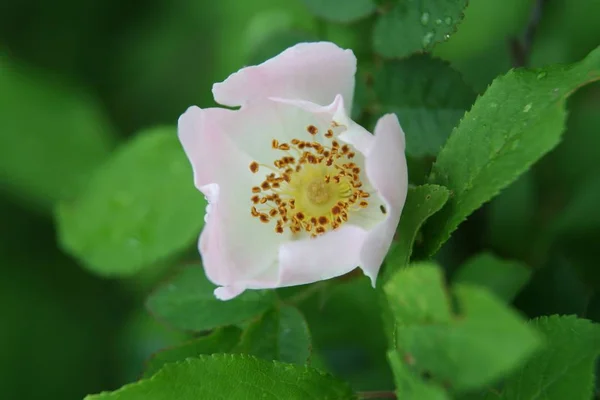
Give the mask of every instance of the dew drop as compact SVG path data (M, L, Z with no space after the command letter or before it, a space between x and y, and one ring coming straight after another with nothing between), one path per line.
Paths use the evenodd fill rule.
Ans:
M523 112L527 113L528 112L529 112L532 107L532 105L533 104L529 103L524 107Z
M444 21L447 25L451 25L453 23L453 19L450 17L446 17L444 20Z
M435 22L436 25L440 25L442 24L442 20L440 19L436 19Z
M547 73L545 72L541 72L537 75L537 79L540 80L546 77L547 75Z
M431 44L434 34L433 32L429 32L423 37L422 42L423 47L427 47Z
M450 38L450 36L451 35L447 34L445 35L444 36L444 37L446 40Z
M421 16L420 21L422 25L427 25L429 21L429 13L423 13Z

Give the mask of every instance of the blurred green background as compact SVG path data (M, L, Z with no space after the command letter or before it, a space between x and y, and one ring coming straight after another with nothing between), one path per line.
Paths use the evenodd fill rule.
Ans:
M70 198L98 165L121 143L145 128L175 124L178 117L189 105L212 106L211 86L242 66L264 60L286 46L302 40L330 40L356 51L360 67L374 62L369 40L372 18L347 25L329 24L310 15L300 0L150 0L146 1L82 0L3 0L0 6L0 397L4 399L81 399L87 394L114 389L139 377L144 361L153 351L180 341L183 337L154 321L143 308L144 298L170 265L124 280L102 279L88 272L58 247L52 211L57 200ZM528 287L516 300L516 306L531 316L559 312L600 319L600 274L596 267L599 256L600 222L578 225L557 242L543 239L566 211L580 215L598 214L600 199L600 89L597 84L580 91L569 101L570 117L562 145L461 227L439 256L450 271L475 252L488 248L503 256L521 259L538 269ZM361 388L382 389L390 383L383 356L385 345L381 332L370 332L379 322L367 323L353 313L369 318L369 304L377 301L360 283L354 293L350 285L337 290L341 306L333 305L319 316L319 306L305 309L323 364ZM534 2L523 0L472 0L457 34L435 48L434 54L450 62L480 94L494 78L512 68L509 40L523 36ZM600 0L547 0L533 43L530 66L578 61L600 43ZM336 342L335 331L319 327L319 318L355 330L345 343ZM371 351L380 353L376 361L368 357ZM189 257L196 257L193 247Z

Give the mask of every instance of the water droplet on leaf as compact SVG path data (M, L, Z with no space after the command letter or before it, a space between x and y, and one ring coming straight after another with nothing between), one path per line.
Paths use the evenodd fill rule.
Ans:
M529 103L524 107L523 112L529 112L532 107L532 105L533 104Z
M444 20L444 21L447 25L451 25L453 23L453 19L450 17L446 17Z
M436 19L435 21L436 25L440 25L442 24L442 20L440 19Z
M423 13L420 20L422 25L427 25L429 21L429 13Z
M545 72L541 72L537 75L537 79L540 80L546 77L547 75L547 73Z
M427 47L431 44L434 34L433 32L428 32L423 38L422 43L423 47Z

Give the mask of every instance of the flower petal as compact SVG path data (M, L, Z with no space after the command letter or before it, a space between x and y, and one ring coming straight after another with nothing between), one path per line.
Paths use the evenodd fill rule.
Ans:
M251 202L251 187L256 184L258 178L249 171L248 167L252 159L237 146L226 130L234 123L242 123L237 111L214 109L202 110L192 106L179 120L179 136L194 170L196 186L204 193L210 203L207 209L206 224L198 242L207 276L214 284L236 286L235 291L242 292L244 287L236 284L241 281L251 281L253 277L263 275L266 269L271 268L278 252L279 245L287 238L286 234L281 235L275 234L273 226L261 223L250 214Z
M368 233L360 227L348 224L337 230L329 232L314 239L308 238L283 244L279 250L280 286L288 286L304 284L327 279L342 275L351 271L359 265L361 250Z
M404 133L395 114L387 114L380 118L375 128L375 134L373 143L366 160L366 172L368 178L381 197L386 203L386 218L369 232L360 255L362 269L371 280L374 285L380 267L393 239L407 195L408 180L406 160L404 151L405 147Z
M225 175L232 169L220 169L221 162L234 163L233 167L247 161L248 157L239 152L235 145L226 135L222 134L221 126L232 117L235 112L230 110L218 108L201 109L195 106L187 108L185 113L180 116L178 123L178 135L187 156L191 163L194 173L194 182L198 189L210 183L214 183L227 178Z
M287 49L277 56L257 66L246 67L228 77L224 82L215 84L213 88L213 94L216 101L221 104L228 106L243 106L252 100L271 97L277 97L310 101L322 105L330 104L338 93L342 95L349 108L352 104L354 85L354 77L356 70L356 59L351 50L344 50L332 43L326 42L301 43Z

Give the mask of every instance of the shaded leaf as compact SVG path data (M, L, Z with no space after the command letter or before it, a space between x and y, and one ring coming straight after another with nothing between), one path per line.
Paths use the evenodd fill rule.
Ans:
M419 0L408 2L396 2L393 8L380 17L376 23L373 34L373 42L374 50L382 56L390 58L395 57L399 58L418 52L431 50L436 43L446 40L456 30L456 26L463 20L463 11L467 4L467 0Z
M215 331L208 335L200 337L179 345L162 350L154 354L147 362L143 377L149 378L161 369L165 364L184 360L188 358L194 358L202 354L208 355L216 353L229 353L238 344L241 334L241 330L236 327L229 326Z
M41 74L40 72L11 63L6 57L0 57L0 187L45 210L50 210L56 201L74 196L93 170L105 160L116 142L115 133L99 105L92 97L81 91L64 85L54 76Z
M258 320L249 325L243 335L237 351L250 354L264 359L299 364L306 364L310 358L311 344L310 332L302 314L293 306L281 306L266 313Z
M379 390L393 385L392 377L385 356L387 346L385 334L380 316L381 308L378 298L378 291L373 290L370 280L366 276L353 277L350 281L336 282L319 293L301 303L300 307L309 325L313 342L313 353L311 357L311 364L315 362L315 356L319 356L330 371L351 384L356 390Z
M207 279L201 266L190 266L179 272L173 279L159 287L147 300L147 307L155 316L178 329L196 331L206 330L221 326L237 324L260 315L272 307L275 301L275 295L273 291L265 291L249 290L234 299L227 301L218 300L213 293L216 286Z
M533 271L526 265L520 262L512 260L502 260L489 253L482 253L471 258L459 269L454 277L453 282L482 286L486 288L500 299L510 303L529 280Z
M534 228L535 217L538 210L534 177L531 170L521 176L491 201L489 208L489 216L487 228L487 234L491 246L502 255L523 259L530 253L532 245L531 239L535 233Z
M326 20L334 22L351 22L365 17L375 12L377 5L375 0L302 0L311 13Z
M311 33L298 30L283 30L272 33L257 44L248 58L248 63L252 65L259 64L277 55L286 49L302 42L313 42L317 41L317 37Z
M373 88L378 106L382 114L392 112L397 114L406 136L407 154L414 157L436 156L453 129L457 126L460 119L473 103L476 97L475 93L463 80L460 74L444 61L422 53L403 60L385 62L380 69L373 72Z
M191 167L179 142L174 128L156 128L140 134L119 149L97 170L85 188L74 201L60 203L57 211L58 233L62 247L81 260L92 272L107 276L125 276L134 274L146 266L176 254L194 243L202 228L205 202L202 195L194 188Z

